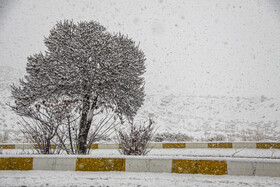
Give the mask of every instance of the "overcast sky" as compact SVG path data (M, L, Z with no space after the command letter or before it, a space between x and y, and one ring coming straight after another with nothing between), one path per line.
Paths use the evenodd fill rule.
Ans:
M147 57L146 65L148 70L145 75L146 81L146 94L156 94L165 92L183 95L221 95L244 96L255 96L280 97L280 1L276 0L171 0L103 0L75 1L53 0L43 1L37 0L13 1L0 0L0 65L14 67L23 71L26 64L26 57L44 50L43 37L48 35L50 30L58 20L71 19L75 21L88 20L98 21L112 32L120 32L127 35L140 44Z

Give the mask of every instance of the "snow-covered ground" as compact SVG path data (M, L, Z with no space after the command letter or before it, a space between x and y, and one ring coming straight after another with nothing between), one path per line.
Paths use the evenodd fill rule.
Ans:
M252 158L275 159L280 159L280 150L276 149L265 149L267 150L261 149L152 149L148 154L147 156L160 157L173 157L171 158L178 157L209 157L207 158L216 157L239 158ZM92 157L93 156L101 157L116 156L121 156L121 154L115 149L96 149L91 152ZM3 149L3 155L29 155L36 154L36 150L5 149L4 151Z
M202 187L215 187L219 186L228 187L238 187L243 186L256 187L260 186L267 187L275 187L280 186L280 178L274 177L229 176L225 175L221 176L205 175L172 174L168 173L142 173L120 172L88 172L66 171L0 171L0 187L15 186L78 186L109 187L113 186L128 187L141 187L145 186L154 187L164 186L168 187L173 186L195 187L193 186Z

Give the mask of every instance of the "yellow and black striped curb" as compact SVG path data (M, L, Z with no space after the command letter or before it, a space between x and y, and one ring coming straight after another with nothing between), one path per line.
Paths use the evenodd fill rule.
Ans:
M149 143L148 147L156 149L180 148L182 149L187 148L185 149L192 148L238 148L259 149L280 149L280 142L208 142L206 143ZM5 149L32 149L37 148L37 146L33 144L12 144L6 143L4 144L0 144L0 148ZM92 149L119 149L120 147L119 145L115 144L93 144L87 146L91 148ZM51 145L50 149L52 149L56 147L55 145Z
M131 157L103 158L81 157L75 157L71 156L67 157L47 156L38 156L24 157L0 157L0 170L49 170L72 171L111 171L134 172L144 172L167 173L192 174L217 175L232 175L255 176L263 176L280 177L280 159L268 159L264 160L256 159L251 160L245 159L222 159L218 158L214 159L203 159L185 158L181 159L167 158Z

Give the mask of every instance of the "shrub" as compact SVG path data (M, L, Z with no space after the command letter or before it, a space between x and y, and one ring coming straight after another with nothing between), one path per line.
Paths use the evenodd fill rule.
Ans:
M119 151L121 154L128 155L145 155L152 149L148 147L148 144L152 139L154 135L155 129L154 122L150 119L148 125L142 124L135 125L134 123L131 123L129 128L127 131L123 130L116 130L117 135L116 136L116 143L120 145L120 147Z
M179 133L170 133L166 132L164 133L158 133L154 136L153 141L156 142L161 142L165 141L170 142L177 142L188 141L192 141L193 139L194 138L185 134Z
M207 141L225 141L226 139L226 137L225 136L221 134L218 134L214 136L207 139Z

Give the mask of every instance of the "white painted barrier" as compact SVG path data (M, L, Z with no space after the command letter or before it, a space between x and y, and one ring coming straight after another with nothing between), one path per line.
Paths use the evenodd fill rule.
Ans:
M229 175L244 176L254 176L255 174L256 163L254 162L238 161L228 161L227 164L228 169L228 173Z
M232 145L232 147L238 149L243 148L252 149L256 149L256 143L246 142L233 142Z
M127 173L128 172L145 172L166 173L170 173L172 170L172 160L164 159L133 159L127 158L125 164Z
M229 175L248 176L263 176L280 177L280 164L279 160L273 160L265 162L263 161L252 161L254 162L247 160L249 161L229 161L227 162L228 166L228 173Z
M186 148L192 148L190 149L195 148L208 148L208 143L186 143Z
M68 157L63 158L59 158L43 157L35 157L33 160L33 170L51 170L68 171L75 171L76 163L76 158L66 158Z
M255 175L258 176L267 176L276 177L280 177L280 163L273 163L261 162L257 162L256 164L256 168Z

